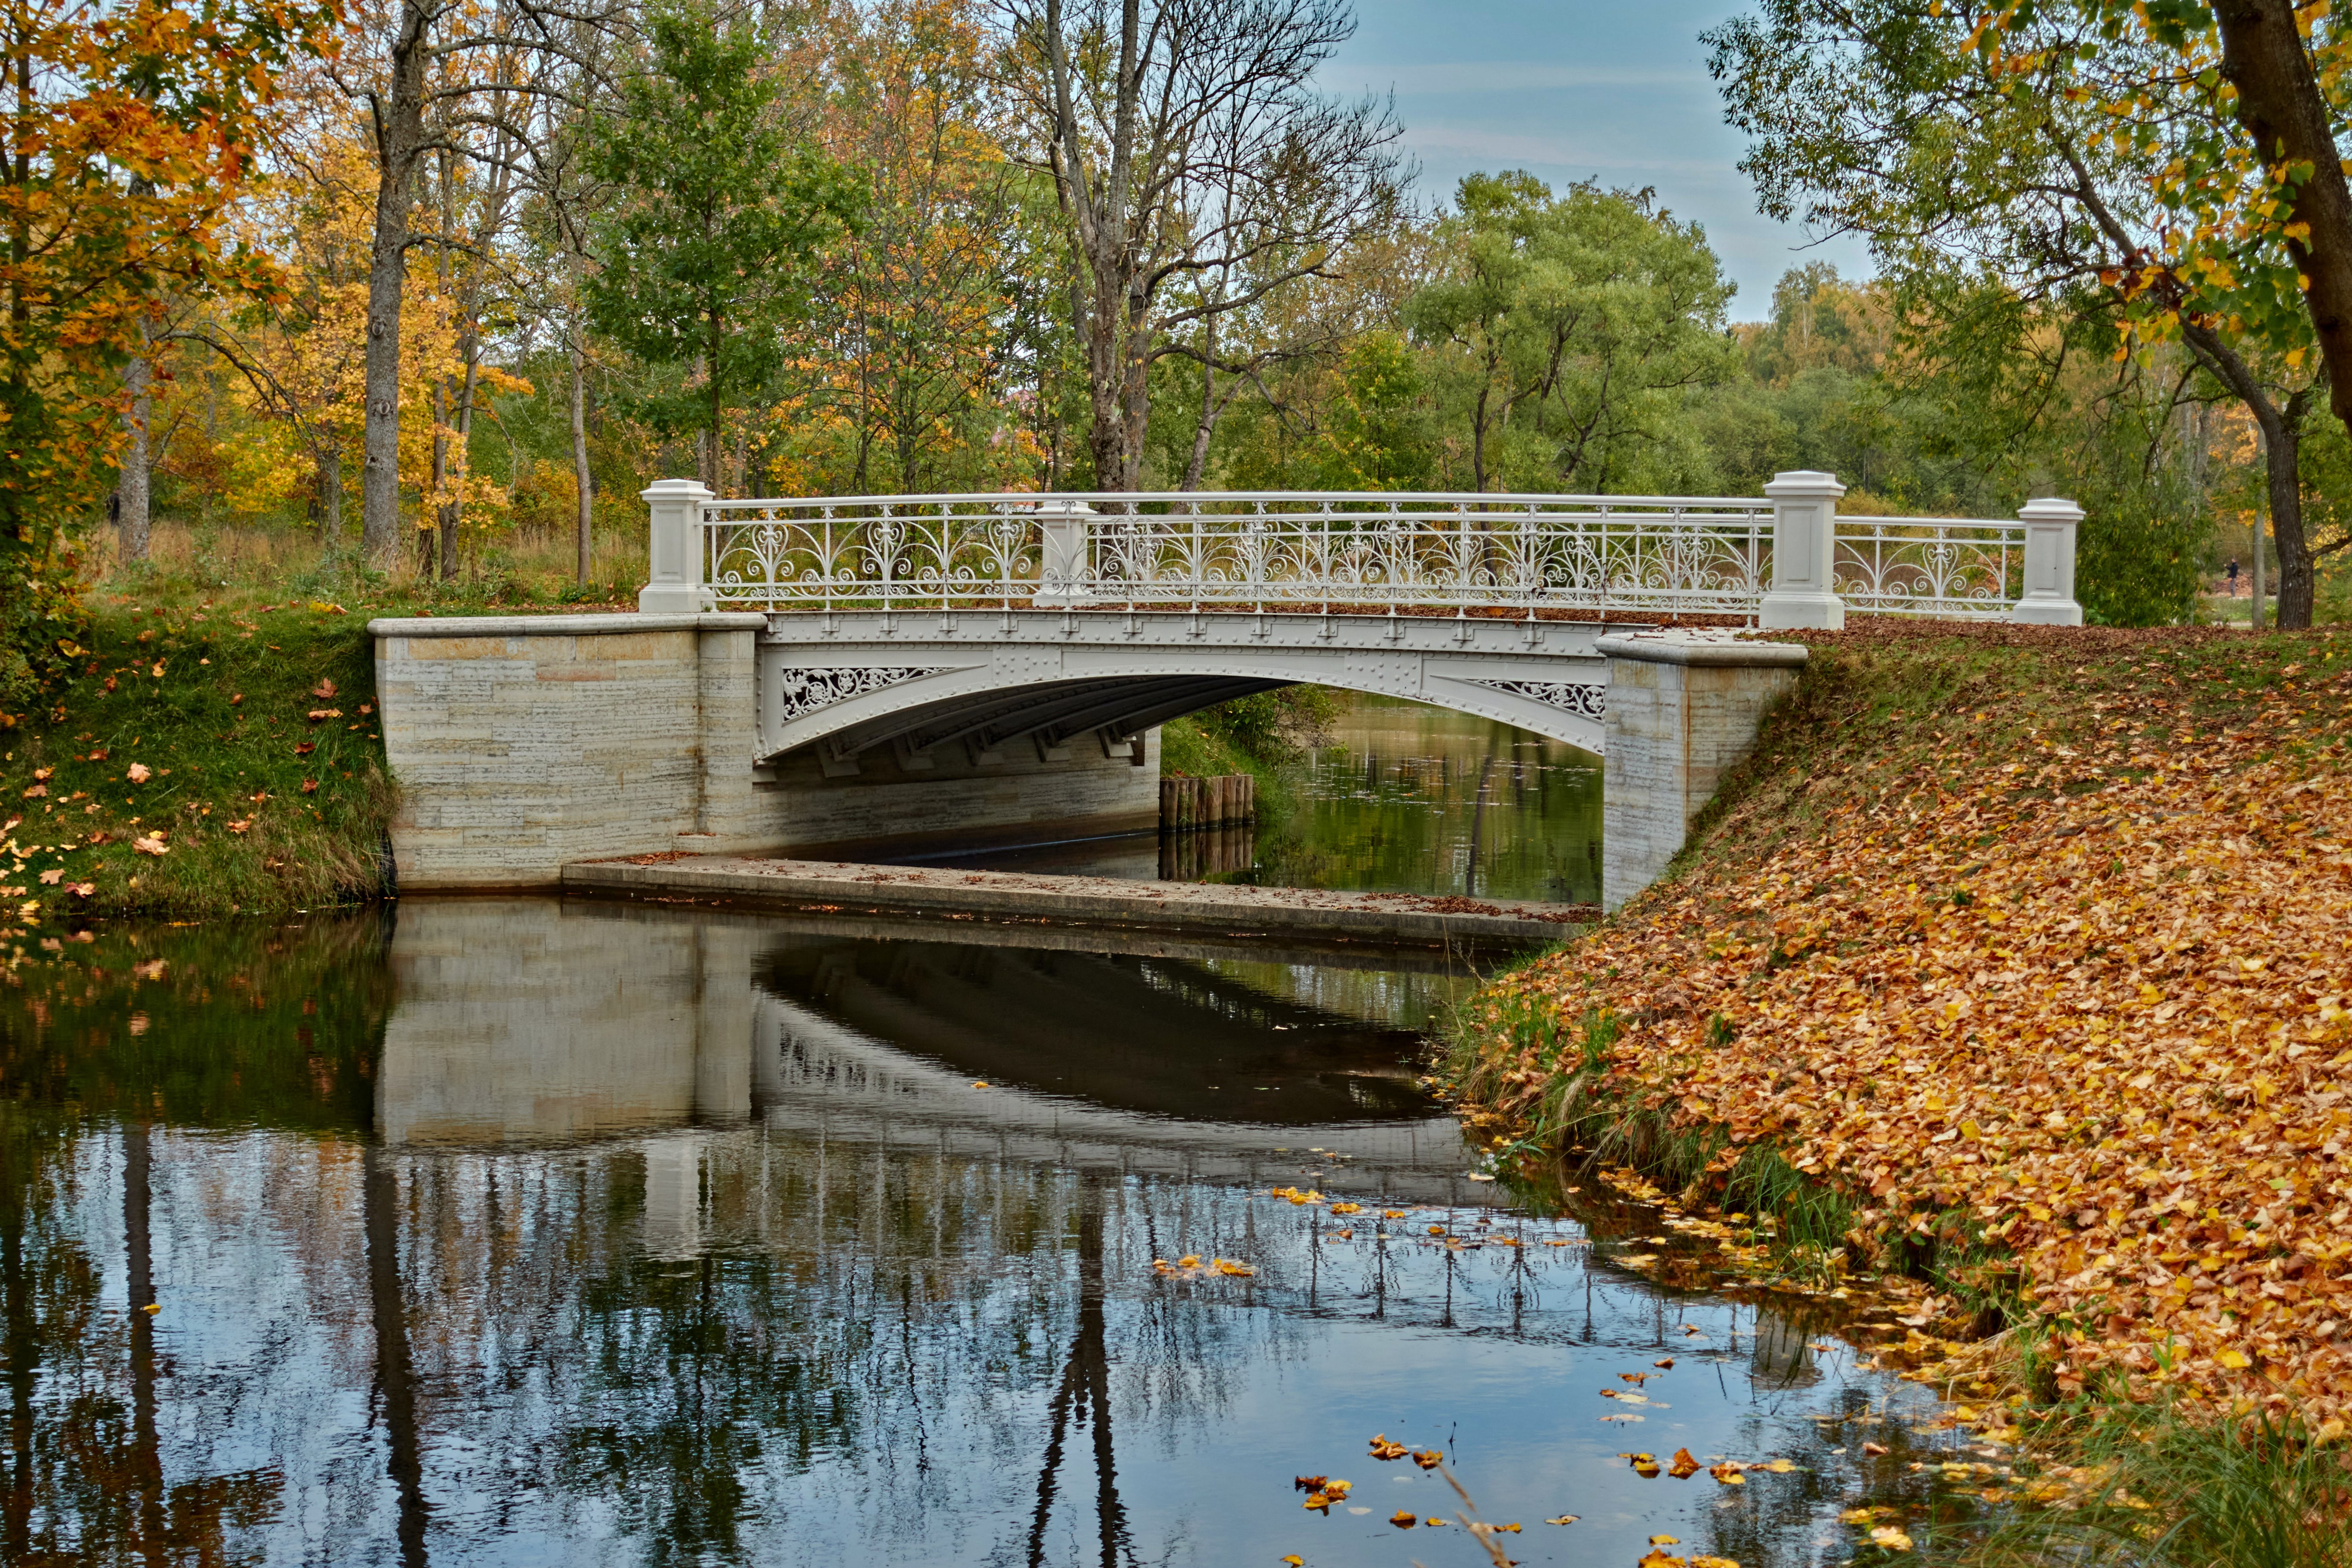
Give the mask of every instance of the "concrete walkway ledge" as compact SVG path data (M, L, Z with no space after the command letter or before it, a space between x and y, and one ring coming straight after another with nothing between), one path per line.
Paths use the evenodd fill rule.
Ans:
M462 616L419 617L379 617L369 620L366 629L375 638L414 637L564 637L636 634L672 631L765 630L769 617L760 613L642 614L628 611L587 614L535 616Z
M1321 939L1414 946L1475 945L1519 949L1558 942L1597 917L1593 907L1521 900L1139 881L1083 876L1053 876L717 855L642 855L567 864L561 877L565 893L832 913L852 911L1031 922L1076 923L1161 930L1213 931L1229 935L1283 932Z
M1742 640L1737 633L1706 629L1659 628L1604 635L1596 640L1595 650L1606 657L1685 667L1738 668L1796 668L1807 662L1810 651L1804 645Z

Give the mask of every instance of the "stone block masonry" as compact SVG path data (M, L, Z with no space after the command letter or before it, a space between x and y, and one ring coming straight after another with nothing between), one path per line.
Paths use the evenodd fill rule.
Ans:
M391 837L399 885L408 889L555 888L565 863L620 855L798 851L903 837L966 840L1147 828L1157 819L1157 731L1141 758L1010 756L989 769L945 768L918 778L878 769L853 778L826 778L814 760L790 760L755 777L757 638L768 623L758 614L635 615L381 619L372 622L386 754L401 795Z
M1765 710L1793 687L1809 651L1801 645L1740 641L1723 632L1648 631L1601 637L1595 646L1609 660L1603 782L1603 907L1613 911L1656 879L1685 844L1690 823L1713 795L1723 776L1750 752Z

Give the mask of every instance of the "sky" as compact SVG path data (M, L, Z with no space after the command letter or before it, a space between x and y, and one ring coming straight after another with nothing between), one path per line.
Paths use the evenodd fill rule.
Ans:
M1407 150L1421 164L1420 198L1447 201L1463 174L1525 168L1557 187L1590 178L1610 187L1654 187L1662 204L1680 218L1698 220L1738 292L1729 309L1733 320L1761 320L1769 314L1773 284L1786 269L1813 259L1830 260L1850 277L1868 274L1868 257L1859 242L1843 238L1810 247L1802 228L1774 223L1757 213L1753 189L1737 167L1747 138L1727 124L1698 34L1746 8L1738 0L1356 0L1359 33L1319 74L1332 92L1392 92Z

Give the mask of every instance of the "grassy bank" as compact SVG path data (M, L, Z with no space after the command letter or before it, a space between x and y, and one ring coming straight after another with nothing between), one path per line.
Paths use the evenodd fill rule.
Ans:
M2352 1410L2352 1110L2341 1087L2352 1060L2352 795L2344 771L2352 700L2352 637L1879 626L1805 637L1816 657L1665 881L1581 942L1505 978L1465 1013L1449 1072L1489 1137L1538 1159L1597 1156L1637 1171L1682 1203L1749 1216L1785 1282L1825 1292L1885 1276L1912 1281L1906 1331L1888 1358L2008 1392L1979 1421L2000 1432L2049 1412L2089 1457L2123 1406L2164 1410L2279 1479L2301 1442L2338 1438ZM2127 1531L2137 1561L2183 1561L2149 1546L2148 1520L2188 1521L2196 1489L2175 1481ZM2295 1562L2352 1543L2304 1520ZM2097 1464L2190 1440L2137 1432Z
M81 916L141 912L187 918L276 911L372 897L383 889L394 788L383 757L366 620L379 615L523 613L623 608L610 584L584 593L553 577L495 574L446 584L374 578L331 557L195 559L188 540L159 537L160 565L115 571L88 595L89 626L68 641L68 676L47 692L0 706L1 887L10 929L60 930Z

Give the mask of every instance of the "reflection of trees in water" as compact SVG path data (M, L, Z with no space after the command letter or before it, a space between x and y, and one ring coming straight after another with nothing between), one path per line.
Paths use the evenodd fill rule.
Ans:
M107 1261L89 1251L75 1206L88 1198L86 1154L109 1159L121 1172L123 1276L133 1298L152 1293L148 1130L142 1124L110 1138L0 1104L0 1359L5 1359L9 1434L5 1493L0 1493L0 1562L51 1563L234 1560L233 1537L272 1515L280 1502L281 1479L268 1470L205 1475L166 1485L157 1426L160 1389L171 1369L158 1354L151 1315L131 1310L127 1323L101 1308L99 1296Z
M121 1131L6 1114L0 1256L16 1459L5 1522L10 1560L41 1550L45 1520L121 1555L163 1537L231 1558L249 1550L413 1564L509 1532L526 1540L610 1530L674 1560L912 1558L982 1528L1002 1560L1134 1563L1120 1486L1140 1458L1196 1434L1268 1367L1307 1344L1307 1315L1337 1313L1513 1332L1518 1309L1573 1263L1508 1253L1454 1255L1408 1236L1381 1251L1318 1242L1329 1216L1213 1184L1078 1173L1018 1161L740 1128L569 1150L386 1151L279 1133L148 1133L147 1181ZM152 1209L151 1279L190 1281L163 1322L188 1365L99 1305L99 1282L116 1264L90 1246L138 1247L136 1215ZM1255 1279L1161 1283L1151 1260L1190 1253L1250 1259ZM279 1457L284 1475L212 1476L213 1455L260 1447ZM244 1312L262 1330L242 1340L222 1323Z

